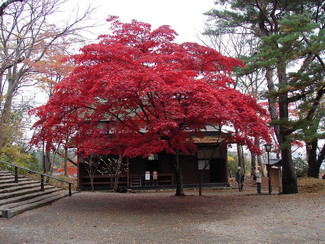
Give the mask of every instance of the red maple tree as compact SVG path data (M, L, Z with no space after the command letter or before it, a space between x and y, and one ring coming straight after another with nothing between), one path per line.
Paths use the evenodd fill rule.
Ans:
M143 156L164 151L175 155L178 151L188 154L197 152L192 138L193 134L200 136L208 125L225 128L228 138L235 142L245 144L253 151L258 151L253 142L253 138L269 140L268 129L263 118L265 110L256 103L255 99L230 87L233 81L230 75L234 68L243 64L240 60L224 56L212 49L195 43L178 44L173 41L177 33L168 26L163 26L151 31L151 25L133 20L131 23L121 23L118 18L113 17L108 20L111 24L112 34L100 37L99 43L88 45L81 49L81 54L69 57L75 64L74 71L56 86L56 92L47 104L31 111L39 117L39 121L34 125L38 130L33 139L34 144L44 140L51 144L65 139L69 135L74 138L73 143L83 154L118 154L130 157Z

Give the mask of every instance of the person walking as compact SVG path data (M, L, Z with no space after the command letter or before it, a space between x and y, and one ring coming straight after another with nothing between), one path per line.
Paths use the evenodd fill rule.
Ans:
M243 190L243 186L244 178L243 174L241 170L241 167L238 167L236 173L236 180L238 187L239 192L241 192Z
M261 190L262 178L261 168L259 165L258 168L255 173L256 178L257 192L259 194L261 194Z
M242 192L243 190L243 189L245 178L245 174L246 173L242 172L241 179L241 185L240 186Z

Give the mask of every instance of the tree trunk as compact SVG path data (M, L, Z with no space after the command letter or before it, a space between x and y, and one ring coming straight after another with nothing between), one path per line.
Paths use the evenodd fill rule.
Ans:
M9 143L10 143L10 130L7 129L10 128L10 117L12 104L13 96L13 92L11 93L8 91L6 95L5 100L2 111L1 110L0 123L0 148L4 147L5 146Z
M120 154L118 159L116 163L117 163L116 168L114 183L113 190L116 192L118 189L119 178L120 172L122 161L122 155Z
M90 172L90 179L91 187L91 191L94 192L95 191L94 186L94 174L93 176Z
M245 171L244 156L243 149L242 145L238 144L237 145L237 149L238 163L238 167L239 165L242 169L244 173Z
M255 169L256 171L258 164L259 166L259 161L258 161L260 157L261 156L256 155L255 153L251 153L251 175L255 174ZM255 139L254 143L256 147L257 146L259 149L260 145L259 139Z
M64 175L67 176L68 176L68 168L67 164L68 158L68 150L69 149L65 148L64 161Z
M318 164L317 155L317 149L318 141L316 140L313 141L306 144L307 159L308 165L308 169L307 176L317 178L319 177L319 171L321 164Z
M1 111L0 120L0 147L3 147L8 144L12 144L13 142L11 126L12 126L10 119L12 110L12 108L14 97L17 92L18 86L18 82L20 81L21 75L18 71L17 64L16 64L9 68L7 72L8 72L7 77L8 77L7 84L7 91L5 95L4 94L0 94L1 95L5 97L3 106ZM2 93L4 92L3 90Z
M281 150L282 159L283 171L282 183L283 187L283 193L285 194L289 194L298 193L297 182L297 178L294 167L293 166L291 152L291 148L286 148Z
M275 97L271 95L271 96L268 97L269 109L272 121L276 121L279 119L278 114L276 97ZM273 80L273 72L270 68L266 68L266 72L265 76L269 93L275 92L275 88ZM275 134L278 141L279 141L280 135L280 129L279 125L275 125L274 128Z
M177 153L174 157L173 163L173 167L175 171L176 175L176 191L175 196L185 196L183 188L183 177L181 168L179 162L179 154Z
M94 182L95 175L97 171L97 169L99 165L97 161L93 161L95 160L90 156L90 158L85 159L83 164L85 168L86 169L90 179L91 190L94 192L95 191Z
M259 165L262 170L261 171L262 176L266 176L265 175L263 167L263 162L262 157L263 156L259 155L257 157L258 167Z
M279 99L278 103L279 105L280 123L280 140L279 142L281 151L283 170L283 176L282 181L283 189L283 193L286 194L298 193L297 178L293 165L291 150L291 142L289 138L290 132L288 132L287 123L289 119L289 113L288 106L289 108L288 95L288 91L284 91L279 95ZM278 78L280 86L285 87L287 86L286 73L285 67L286 67L284 62L279 61L278 68Z
M206 171L207 166L209 165L211 160L213 159L211 157L210 159L206 161L204 167L201 171L200 173L199 186L199 196L202 196L202 186L204 175Z
M251 153L251 175L252 175L254 174L257 167L256 168L257 160L257 155L253 153Z
M96 191L95 190L94 185L94 179L96 170L93 170L93 164L92 162L88 162L90 163L88 164L89 168L86 167L90 180L90 183L92 192Z
M261 155L257 155L257 167L258 165L261 169L261 172L262 176L265 176L265 173L263 169L263 162L262 157ZM257 145L260 149L260 142L258 139L256 142L256 147Z
M53 156L51 160L51 152L48 150L46 150L45 153L44 170L43 168L44 172L45 173L46 173L50 172L52 167L52 163L54 160Z

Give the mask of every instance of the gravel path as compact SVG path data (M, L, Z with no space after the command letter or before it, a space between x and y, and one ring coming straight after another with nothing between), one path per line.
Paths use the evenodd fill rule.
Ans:
M197 191L184 191L188 195L184 197L175 197L173 192L130 193L82 192L56 202L49 206L27 212L10 219L0 219L0 244L43 243L76 243L80 244L103 243L233 243L325 243L325 194L266 195L268 194L257 195L254 188L249 188L240 193L235 190L204 190L204 196L197 196Z

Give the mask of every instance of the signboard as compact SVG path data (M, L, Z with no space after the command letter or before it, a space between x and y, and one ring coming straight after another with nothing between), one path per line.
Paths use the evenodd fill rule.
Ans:
M145 171L145 180L150 180L150 171Z
M157 171L153 171L153 180L158 180L158 178Z

